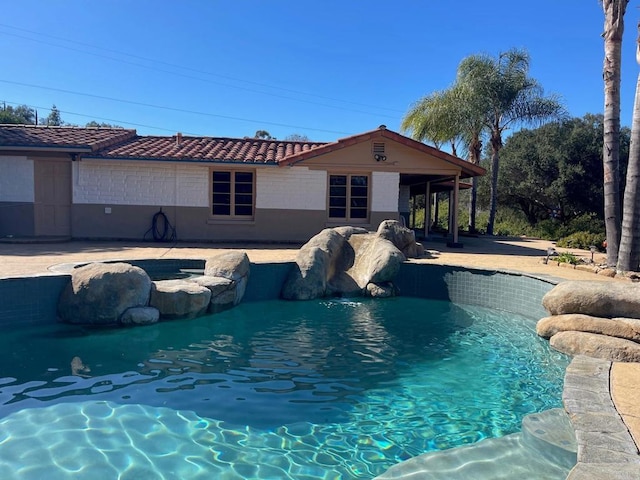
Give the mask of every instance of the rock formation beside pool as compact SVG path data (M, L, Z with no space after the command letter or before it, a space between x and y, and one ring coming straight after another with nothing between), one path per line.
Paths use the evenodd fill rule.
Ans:
M217 255L206 260L204 273L205 277L209 277L230 280L230 289L233 294L232 304L237 305L243 298L249 278L250 270L250 262L246 252L239 252L233 251ZM212 289L212 296L211 303L217 305L225 305L225 300L218 298L218 294Z
M211 292L208 288L186 280L161 280L153 282L150 301L150 306L158 309L161 318L168 319L193 318L203 315L207 311L211 297Z
M147 306L150 296L152 281L144 270L126 263L93 263L74 269L70 282L61 294L58 306L58 314L66 323L92 325L111 325L118 324L123 313L129 308Z
M580 354L611 361L626 362L640 362L640 285L633 283L619 283L588 281L567 281L559 284L543 297L543 305L552 315L540 320L537 325L537 334L550 340L551 347L570 355Z
M388 220L381 223L376 233L371 233L362 228L352 227L340 227L323 230L303 246L298 253L294 267L285 282L282 291L282 298L293 300L305 300L334 295L348 295L393 296L396 292L393 281L407 256L421 256L424 252L423 245L416 243L414 232L400 225L398 221Z
M237 305L243 298L249 276L250 262L245 252L231 252L207 259L204 276L179 280L164 280L152 281L144 270L126 263L94 263L73 269L70 282L61 295L58 305L59 318L68 323L88 325L147 325L165 319L193 318L208 313L216 312Z

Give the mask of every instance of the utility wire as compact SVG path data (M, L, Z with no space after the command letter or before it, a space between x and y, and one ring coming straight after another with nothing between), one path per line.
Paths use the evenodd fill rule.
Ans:
M323 129L286 124L274 122L243 118L190 110L171 107L115 98L99 95L80 92L75 92L70 90L31 84L0 79L0 83L10 84L25 87L54 91L68 94L93 98L134 105L170 111L217 118L263 124L291 128L296 129L309 130L327 133L342 134L349 134L348 132Z
M175 129L172 129L127 121L91 115L63 110L57 109L62 114L82 117L93 120L100 120L108 122L113 122L119 126L124 125L129 125L131 126L145 128L175 133ZM50 107L48 107L3 100L2 103L14 105L24 105L35 110L41 109L49 111ZM211 136L200 133L186 132L182 132L187 135L200 137Z
M203 82L279 98L346 111L395 119L397 117L377 112L371 112L317 102L263 91L231 84L219 82L169 70L159 68L100 54L89 52L71 47L49 43L44 41L12 33L0 31L0 34L8 35L44 44L106 59L134 66ZM397 110L327 97L260 83L226 76L173 64L163 61L150 59L140 56L73 41L58 37L0 24L0 27L14 28L34 34L54 38L60 40L114 53L154 63L165 65L183 70L187 70L206 75L215 76L231 80L279 90L300 95L304 95L338 102L401 113L404 113Z

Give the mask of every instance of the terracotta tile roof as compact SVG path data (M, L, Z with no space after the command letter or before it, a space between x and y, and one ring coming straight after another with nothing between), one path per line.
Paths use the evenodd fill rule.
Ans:
M138 136L135 130L97 128L0 125L0 150L23 149L60 149L82 151L84 158L140 160L241 163L292 165L308 159L366 141L384 138L392 140L460 167L464 177L482 175L486 172L482 167L474 165L459 158L380 126L378 129L344 138L331 143L319 142L301 142L270 140L250 138L220 138L184 136L180 134L172 136Z
M226 138L193 137L177 135L170 137L148 136L139 136L132 140L124 143L103 149L94 154L85 156L87 158L166 160L243 163L269 163L276 164L286 157L317 148L326 144L317 142L301 142L270 140L247 138L242 139Z
M26 148L53 148L80 149L93 151L134 138L136 134L135 130L104 128L58 127L27 125L0 125L0 147L7 150L11 147Z

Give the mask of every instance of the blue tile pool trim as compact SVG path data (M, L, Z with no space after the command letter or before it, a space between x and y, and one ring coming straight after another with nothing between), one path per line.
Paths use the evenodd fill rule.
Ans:
M555 280L536 277L516 272L477 269L454 266L425 264L421 263L404 263L395 282L402 296L410 296L449 301L453 303L474 305L507 311L537 320L548 315L542 304L542 297L559 282Z
M413 263L404 263L396 280L401 295L450 301L454 303L484 306L516 313L536 320L547 315L541 304L541 298L558 282L514 272L485 270L451 266ZM58 298L71 277L67 274L0 279L0 327L16 324L43 324L55 321ZM259 301L279 298L281 287L294 263L260 263L251 265L250 277L243 301ZM180 269L200 269L204 267L204 260L187 260L161 259L157 260L138 260L126 262L143 268L151 274L176 272Z
M70 275L57 275L55 276L43 276L0 279L0 328L18 324L40 324L55 322L58 299L60 294L69 281Z

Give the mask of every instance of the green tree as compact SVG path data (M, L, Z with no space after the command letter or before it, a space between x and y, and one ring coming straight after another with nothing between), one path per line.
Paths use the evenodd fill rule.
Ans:
M114 124L110 124L105 122L100 122L100 123L94 120L91 121L85 124L85 127L92 128L123 128L122 126Z
M438 148L445 143L450 143L453 155L457 155L456 144L461 143L467 150L467 160L474 164L479 164L482 145L481 136L485 128L484 119L484 102L479 102L473 91L463 84L454 84L451 88L428 95L414 104L404 118L401 127L405 131L409 131L412 137L422 142L431 142ZM475 176L472 180L471 198L469 204L469 231L475 231L477 181Z
M604 187L604 208L607 243L607 264L612 266L617 264L621 225L619 150L618 142L620 129L620 94L621 50L624 27L624 15L629 0L600 0L605 16L603 37L604 41L604 57L603 68L604 90L604 130L603 153Z
M254 136L254 138L264 139L271 140L275 140L275 138L271 136L269 132L265 130L257 130Z
M512 206L521 210L531 226L544 219L552 218L564 224L587 213L603 220L603 176L602 167L603 116L589 114L582 117L545 125L533 130L522 130L515 133L506 140L501 156L501 165L499 179L500 190L498 199L500 207ZM621 164L626 164L629 141L629 129L621 129Z
M31 125L35 123L35 111L26 105L21 105L14 107L4 104L0 111L0 124L29 124Z
M626 185L624 196L623 212L621 234L621 239L617 261L617 269L623 271L638 271L640 264L640 147L640 75L638 75L636 89L631 131L631 147L629 157L629 163L627 168ZM637 41L636 60L640 65L640 36ZM607 236L607 250L609 248ZM640 33L640 23L638 27Z
M457 82L465 84L484 105L484 122L490 133L491 159L491 184L489 217L487 227L487 234L493 234L497 206L500 151L503 145L503 135L504 131L517 125L533 125L560 118L564 115L564 110L556 97L545 97L541 86L528 74L530 65L529 55L524 50L512 49L495 58L485 55L473 55L464 59L459 66Z
M53 104L49 115L44 119L43 124L49 126L62 126L64 123L61 118L61 115L55 104Z
M284 138L285 141L305 142L309 142L310 140L308 136L301 134L294 133L289 135Z

